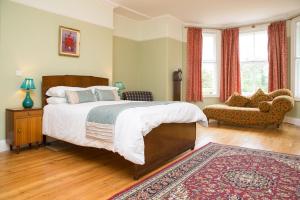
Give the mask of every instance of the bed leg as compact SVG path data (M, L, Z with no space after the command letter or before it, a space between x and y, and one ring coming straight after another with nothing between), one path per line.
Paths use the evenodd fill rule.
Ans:
M192 145L189 149L192 151L195 149L195 145L196 144ZM196 141L195 140L195 142L196 142Z
M134 180L138 180L141 176L139 172L138 168L136 164L134 164L133 167L133 178Z
M134 174L133 178L134 180L138 180L139 178L139 176L135 174Z
M45 135L43 135L43 145L46 146L47 144L47 136Z

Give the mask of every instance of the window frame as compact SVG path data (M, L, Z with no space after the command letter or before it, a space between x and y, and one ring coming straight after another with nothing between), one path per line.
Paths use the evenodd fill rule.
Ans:
M296 82L295 78L296 66L296 59L299 59L300 59L300 57L298 58L296 56L296 42L297 27L296 29L297 23L300 23L300 17L296 17L298 18L294 18L291 22L291 58L290 75L290 79L291 89L294 95L294 100L296 101L300 101L300 96L296 96ZM300 80L300 77L299 78Z
M203 29L202 34L203 38L205 34L214 34L215 36L215 46L216 56L216 60L215 62L211 61L205 61L205 63L216 63L216 94L208 94L208 95L203 93L203 97L206 98L219 98L220 96L220 75L221 57L221 31L217 30L209 29ZM204 62L203 61L203 56L202 59L202 67ZM202 51L204 50L203 48Z
M270 24L262 24L264 25L260 25L253 27L246 27L240 28L239 33L239 38L241 34L254 33L254 32L267 31L268 29L268 25ZM242 63L263 63L267 62L268 65L268 58L265 60L253 60L241 61L241 58L239 62L240 62L240 71L241 69ZM242 82L241 83L241 93L244 95L250 95L247 93L248 94L243 94L242 91ZM241 82L242 80L242 78L241 76ZM240 49L240 46L239 47Z

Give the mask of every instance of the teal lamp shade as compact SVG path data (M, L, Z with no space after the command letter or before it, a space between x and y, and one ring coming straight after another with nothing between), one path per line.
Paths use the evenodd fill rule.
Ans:
M34 82L35 81L31 78L24 78L26 79L22 82L21 89L27 90L31 90L36 89Z
M25 78L25 79L22 83L21 87L20 88L24 90L26 90L26 94L25 98L23 102L23 107L26 109L32 108L34 103L33 102L33 101L30 96L30 90L36 89L34 82L35 81L31 78Z
M123 89L124 91L125 87L125 86L123 82L119 81L120 82L115 82L113 85L113 86L118 88L118 90L119 88L118 93L121 98L121 93Z

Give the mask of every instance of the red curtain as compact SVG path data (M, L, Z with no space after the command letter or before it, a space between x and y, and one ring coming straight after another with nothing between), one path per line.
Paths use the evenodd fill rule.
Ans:
M223 102L227 100L234 92L241 92L241 83L240 72L239 49L239 29L237 28L233 28L231 29L227 29L222 31L222 57L220 85L220 100Z
M269 71L269 92L279 89L283 88L287 88L287 73L288 57L287 53L288 49L287 45L286 22L287 21L282 21L278 22L272 23L268 26L268 49Z
M202 29L200 28L188 28L187 35L187 65L188 69L187 80L187 93L186 100L189 101L201 101L203 100L202 91L202 79L201 81L202 73Z

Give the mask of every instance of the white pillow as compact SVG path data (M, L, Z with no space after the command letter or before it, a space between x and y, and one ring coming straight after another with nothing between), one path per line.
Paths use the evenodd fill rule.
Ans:
M60 97L65 98L66 94L65 96L65 92L66 90L75 91L83 90L86 88L76 87L60 86L55 86L57 87L52 87L47 90L46 95L50 97Z
M118 92L119 88L111 86L90 86L92 87L88 87L88 89L92 89L93 93L95 89L104 90L117 90Z
M58 97L49 97L51 98L47 98L46 100L48 104L63 104L67 103L67 99L66 98Z
M115 98L115 101L117 101L121 100L119 94L118 96L118 92L119 88L111 86L90 86L92 87L88 87L88 89L91 89L95 95L95 89L104 90L112 90L114 94Z

